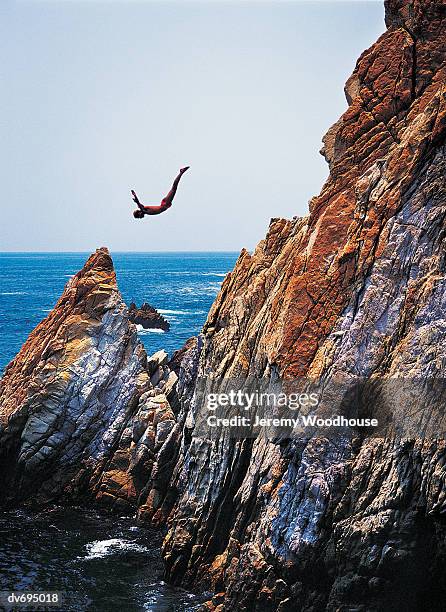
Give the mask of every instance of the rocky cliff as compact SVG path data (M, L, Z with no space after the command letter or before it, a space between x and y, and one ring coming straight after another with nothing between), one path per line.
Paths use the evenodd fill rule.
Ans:
M0 383L0 505L40 504L92 496L103 505L122 511L135 509L143 489L149 489L144 494L144 499L151 490L150 474L157 463L157 454L163 447L174 424L174 416L167 398L176 380L176 375L167 368L167 353L161 352L148 359L117 287L112 261L106 249L99 249L88 260L82 270L71 279L53 310L33 331L16 357L8 366Z
M233 272L226 278L204 326L196 369L198 376L241 377L249 375L266 378L400 377L421 382L444 378L446 369L444 306L446 302L445 249L446 179L446 2L390 0L385 3L387 31L360 58L345 88L349 109L326 134L322 152L330 165L330 175L319 196L311 200L309 216L292 221L273 219L267 235L252 255L243 250ZM343 440L314 439L294 441L235 440L223 435L218 441L194 436L194 416L198 408L191 385L183 403L183 439L172 483L178 494L170 514L164 550L168 578L176 583L210 585L220 594L208 606L220 610L441 610L445 599L445 440L420 438L399 442L393 439Z

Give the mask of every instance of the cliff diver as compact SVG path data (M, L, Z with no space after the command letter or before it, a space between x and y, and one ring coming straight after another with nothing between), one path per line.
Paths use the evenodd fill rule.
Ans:
M162 199L160 205L146 206L142 204L134 190L131 191L133 201L137 204L138 208L133 211L133 216L138 219L142 219L146 215L157 215L169 209L172 205L173 200L177 190L178 185L182 176L189 168L189 165L180 169L179 173L174 181L171 189L167 195Z

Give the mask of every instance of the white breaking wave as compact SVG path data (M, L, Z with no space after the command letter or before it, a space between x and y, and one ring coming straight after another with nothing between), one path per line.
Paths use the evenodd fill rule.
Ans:
M226 273L217 273L209 272L205 272L201 274L204 276L211 276L224 277L228 274Z
M187 311L177 310L161 309L157 309L160 314L164 314L169 315L169 314L176 315L197 315L206 314L206 312L204 311Z
M102 558L109 555L125 551L142 552L146 552L147 548L141 545L131 541L119 538L114 538L107 540L95 541L86 545L87 555L83 558L90 559Z
M199 272L191 271L167 271L167 274L172 275L180 275L189 276L199 274Z
M10 292L1 292L0 295L6 296L15 295L27 295L27 293L22 291L14 291Z
M183 315L192 314L192 313L185 311L177 310L161 309L157 309L157 310L160 314L164 314Z
M203 286L189 287L183 287L178 289L177 292L183 294L190 294L195 296L199 296L204 294L211 295L216 294L220 290L222 281L213 281L211 284Z
M164 330L160 329L145 329L142 325L138 324L136 325L138 333L142 334L140 335L145 335L151 333L165 333Z

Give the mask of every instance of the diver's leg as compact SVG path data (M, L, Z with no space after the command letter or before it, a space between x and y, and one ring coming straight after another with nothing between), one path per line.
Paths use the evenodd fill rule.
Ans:
M184 173L189 167L183 167L185 168L181 168L179 173L176 178L175 178L171 189L167 195L163 199L161 205L165 208L166 208L170 207L173 201L175 195L181 178Z

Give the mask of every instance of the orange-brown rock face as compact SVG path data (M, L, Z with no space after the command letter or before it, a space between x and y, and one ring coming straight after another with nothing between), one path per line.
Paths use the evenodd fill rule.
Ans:
M294 220L273 219L267 235L252 254L242 252L233 272L226 278L204 326L198 376L293 378L305 376L318 379L392 376L423 380L445 377L446 366L444 309L446 304L445 245L446 189L446 1L386 1L386 32L360 58L346 86L348 109L325 136L323 152L330 166L330 175L319 196L312 199L308 217ZM315 439L287 442L222 438L212 441L193 435L197 398L187 396L184 411L184 437L172 484L179 493L169 518L169 530L164 546L168 577L176 582L212 584L217 592L225 590L225 599L218 595L218 610L398 610L441 609L444 593L445 440L413 440L401 445L394 440L350 441Z
M445 2L416 2L416 15L405 22L403 17L414 3L390 2L387 8L388 30L373 47L364 52L346 86L349 108L325 137L324 154L330 164L330 176L320 195L312 200L308 218L293 222L281 220L273 221L266 239L261 242L252 256L243 253L234 271L226 281L208 319L207 330L217 329L219 333L207 334L209 351L224 354L220 371L230 374L235 370L251 368L259 371L274 362L284 376L294 376L306 373L321 343L332 329L354 293L361 285L387 240L385 225L404 206L404 194L408 193L426 161L444 140L446 125L445 71L446 37L444 33ZM232 299L237 300L238 310L233 308ZM242 325L231 325L240 318Z
M0 383L0 505L44 503L85 495L108 507L123 510L135 509L142 489L150 486L151 469L157 464L157 452L161 450L173 426L173 415L166 396L175 381L165 365L167 354L158 354L149 359L137 337L135 326L129 321L128 310L118 291L112 261L106 249L100 249L90 257L81 271L69 281L54 309L33 331L17 356L8 366Z

